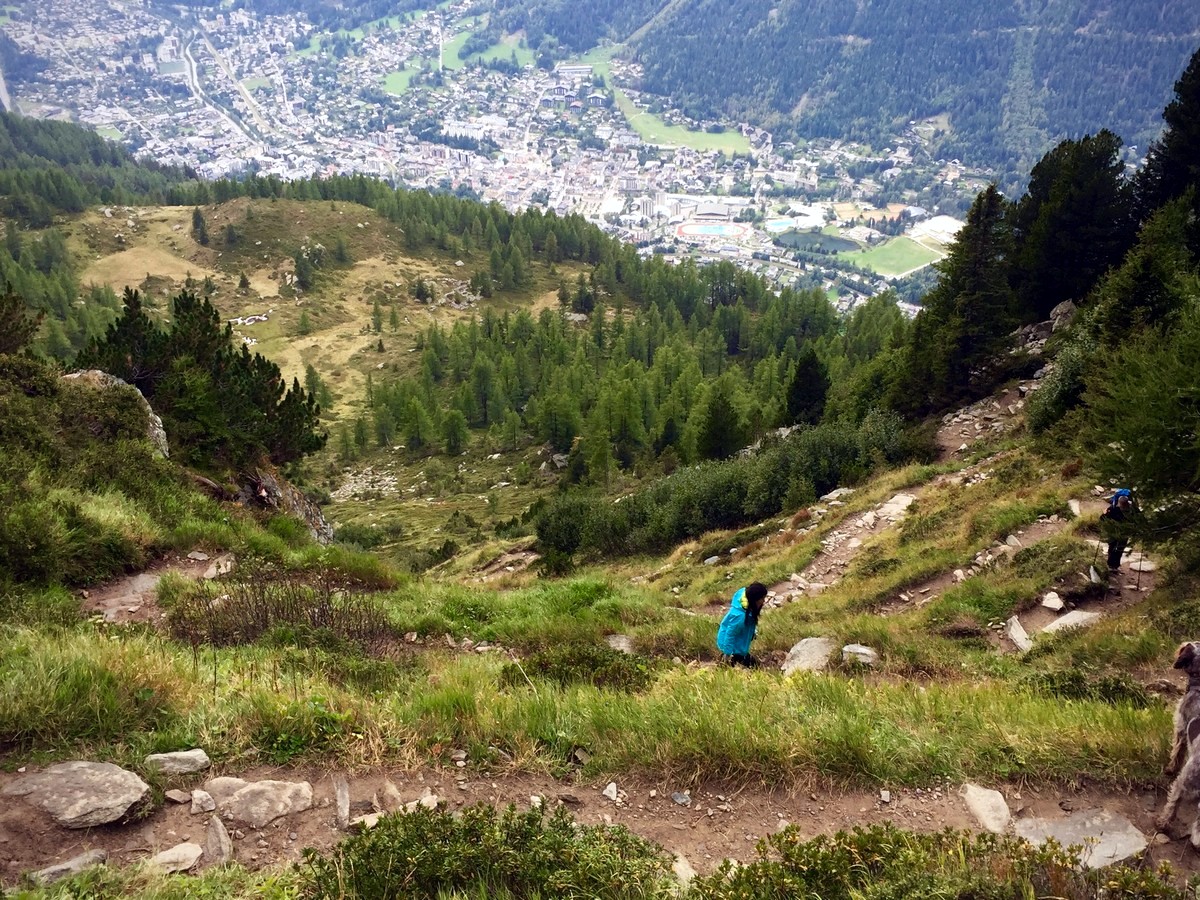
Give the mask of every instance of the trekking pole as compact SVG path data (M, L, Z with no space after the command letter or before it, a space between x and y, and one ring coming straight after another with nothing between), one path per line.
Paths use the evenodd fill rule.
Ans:
M1140 582L1146 559L1144 548L1141 552L1141 556L1137 564L1137 570L1136 589L1140 594Z

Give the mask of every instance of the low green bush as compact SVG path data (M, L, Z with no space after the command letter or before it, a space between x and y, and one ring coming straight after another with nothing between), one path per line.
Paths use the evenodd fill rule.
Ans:
M548 817L538 808L521 814L513 806L502 812L481 804L464 810L459 815L423 809L404 815L384 816L374 828L347 840L325 856L307 850L301 868L306 896L312 900L374 900L388 896L433 900L459 895L568 900L634 900L673 897L677 886L669 874L668 859L659 848L619 826L577 826L563 809Z
M1072 700L1095 700L1113 705L1126 704L1142 710L1151 705L1151 699L1143 686L1127 674L1121 673L1104 675L1085 671L1079 667L1066 670L1031 674L1022 681L1035 692L1048 696Z
M1015 837L947 831L933 834L914 834L886 824L806 840L794 825L758 844L759 860L741 867L727 862L714 874L694 880L686 896L690 900L756 900L770 898L818 897L822 900L909 900L917 897L962 900L1027 900L1032 897L1054 897L1063 900L1093 900L1098 897L1181 900L1189 895L1174 885L1168 874L1143 868L1119 866L1085 872L1075 855L1051 843L1039 849Z
M524 686L532 678L549 680L563 686L574 684L589 684L599 688L630 692L638 692L647 689L655 679L658 665L649 658L619 652L606 646L582 645L569 645L535 653L520 663L508 663L500 673L500 683L506 686Z

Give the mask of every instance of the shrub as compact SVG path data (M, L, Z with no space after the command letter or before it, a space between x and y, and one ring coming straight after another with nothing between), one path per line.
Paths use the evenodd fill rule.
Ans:
M317 638L329 641L344 641L367 653L383 653L397 636L385 612L368 597L333 590L329 585L314 587L297 580L266 581L256 580L225 585L226 594L212 599L202 585L178 597L168 614L168 629L174 638L193 645L207 643L216 646L228 646L251 643L268 636L277 644L285 641L303 646Z
M580 644L549 649L531 655L522 663L510 663L505 666L500 675L501 684L511 687L525 685L527 677L549 680L565 687L574 684L590 684L598 688L634 693L644 690L655 681L657 664L645 657L622 653L605 646Z
M1014 837L947 831L933 834L914 834L886 824L804 840L795 825L758 843L759 860L741 867L727 862L713 875L694 880L688 895L689 900L731 900L745 898L820 897L824 900L901 900L914 897L957 898L961 900L1021 900L1036 896L1052 896L1069 900L1089 900L1101 896L1183 900L1185 893L1173 886L1166 873L1120 866L1083 872L1077 857L1054 844L1038 848Z
M274 763L283 764L301 755L329 753L337 750L345 738L359 729L351 712L335 709L326 698L316 697L292 701L280 706L274 705L275 698L260 695L255 701L249 725L255 745Z
M346 840L325 857L306 850L302 871L307 884L307 896L319 900L405 896L417 900L434 900L454 893L519 898L553 897L565 900L627 900L671 897L678 884L669 876L667 857L657 847L620 827L577 827L562 808L548 818L539 808L522 814L510 807L502 813L487 805L467 808L457 817L442 811L419 809L410 814L382 817L375 828Z

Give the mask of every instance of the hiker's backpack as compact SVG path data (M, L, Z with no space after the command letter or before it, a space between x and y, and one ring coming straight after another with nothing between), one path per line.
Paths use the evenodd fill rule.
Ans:
M1122 488L1117 490L1109 499L1109 509L1117 507L1120 497L1127 497L1132 503L1132 494L1131 490Z

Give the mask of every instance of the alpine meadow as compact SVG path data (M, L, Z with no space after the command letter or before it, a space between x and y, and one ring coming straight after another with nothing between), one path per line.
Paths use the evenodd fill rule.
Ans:
M959 898L1195 898L1200 878L1200 107L1200 20L1187 4L835 4L524 0L113 4L96 10L52 0L0 7L0 893L0 898L679 898L683 900Z

